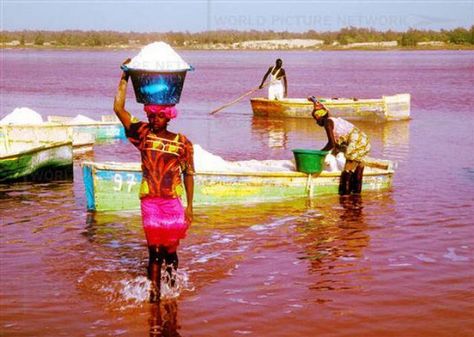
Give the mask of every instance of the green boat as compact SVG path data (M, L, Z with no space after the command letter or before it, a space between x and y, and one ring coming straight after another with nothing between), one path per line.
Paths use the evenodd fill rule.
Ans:
M4 140L0 142L0 183L12 182L22 180L46 181L57 180L67 180L72 178L73 158L72 142L68 141L64 142L46 142L42 143L22 142L8 142Z
M194 205L243 204L284 200L303 197L312 198L319 195L338 193L340 171L322 173L310 175L294 171L259 172L195 172ZM111 211L134 210L139 209L139 189L142 176L140 163L126 163L108 162L104 163L90 162L83 162L81 165L83 169L83 177L87 202L87 209L91 211ZM387 161L388 165L383 168L367 167L364 173L363 191L376 191L390 189L394 172L392 163Z

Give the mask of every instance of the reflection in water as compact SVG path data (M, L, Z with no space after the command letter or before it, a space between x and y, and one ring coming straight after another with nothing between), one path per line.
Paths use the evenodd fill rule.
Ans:
M391 158L398 160L405 160L409 150L410 134L409 126L411 121L399 121L397 122L391 122L385 123L383 130L382 137L383 146L382 151L384 157Z
M259 130L263 131L262 138L266 140L266 144L264 144L270 148L280 148L287 149L288 136L285 127L285 120L281 119L254 118L252 119L252 125L255 130Z
M351 195L344 195L339 197L340 204L344 210L340 216L342 223L363 223L363 206L362 195L355 194Z
M300 147L316 148L323 147L327 139L323 128L318 127L311 119L285 118L277 119L271 119L259 117L253 117L252 122L252 135L265 146L272 148L288 149ZM410 137L409 129L410 125L410 121L397 121L381 123L355 121L352 123L365 132L368 136L375 150L371 155L394 160L405 160L408 153Z
M265 147L285 149L289 149L289 139L301 138L309 140L313 140L317 137L316 133L317 129L312 121L307 119L284 118L274 119L258 117L252 117L252 131L253 137L257 138Z
M299 235L296 241L303 246L303 252L300 258L309 261L309 272L320 274L309 289L322 291L333 290L345 290L350 288L349 281L341 275L348 274L353 274L358 271L357 262L363 255L364 248L368 246L370 238L366 231L367 225L364 215L364 205L361 195L348 195L328 198L324 204L319 204L316 213L309 213L307 217L301 219L302 223L298 224L297 230ZM339 202L339 206L333 206Z
M134 243L140 243L140 240L144 235L141 228L141 219L139 211L132 211L130 212L109 213L107 212L87 212L84 230L82 233L90 242L105 243L115 240L123 241L127 237L132 238Z
M95 234L96 236L96 228L97 222L95 218L95 216L96 212L87 212L86 217L86 221L84 230L82 233L91 243L94 239Z
M178 337L182 335L179 332L180 327L178 323L178 304L176 300L167 300L162 302L150 305L149 334L150 337Z

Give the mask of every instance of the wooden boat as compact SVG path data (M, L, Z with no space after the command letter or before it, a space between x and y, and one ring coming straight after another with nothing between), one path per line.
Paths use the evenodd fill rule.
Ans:
M83 132L75 132L71 126L61 125L47 122L42 124L0 125L0 142L3 138L7 142L31 142L40 143L63 142L72 142L73 150L75 154L87 152L92 150L95 141L94 136Z
M309 175L294 171L279 171L275 172L199 172L195 173L194 205L210 204L212 205L221 204L246 203L279 201L291 198L304 197L310 198L318 195L338 193L340 172L323 172L318 175ZM105 163L83 162L81 165L83 169L83 177L87 202L87 209L93 211L114 211L139 209L139 200L138 195L142 175L140 163L123 163L109 162ZM387 161L388 165L383 168L367 167L364 173L363 191L373 191L390 189L394 172L392 163Z
M0 143L0 183L22 180L32 180L39 181L62 180L72 177L73 158L72 147L71 141L61 142L44 142L40 143L30 142L14 142L3 139Z
M399 94L391 96L384 96L379 99L356 99L340 98L336 99L332 98L319 98L330 111L331 115L335 117L340 117L352 120L367 120L382 121L405 120L410 118L410 102L411 98L410 94ZM313 104L306 99L300 98L292 98L281 100L269 100L265 98L251 98L251 104L254 116L273 117L313 118L311 115Z
M115 115L109 115L101 116L101 121L73 123L73 117L51 115L47 117L48 122L66 126L72 126L75 134L81 133L85 133L93 135L95 140L122 139L126 138L125 133L124 127Z

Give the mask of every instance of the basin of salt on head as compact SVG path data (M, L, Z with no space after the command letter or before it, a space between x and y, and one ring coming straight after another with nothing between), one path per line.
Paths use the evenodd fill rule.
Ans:
M187 63L167 44L163 42L155 42L144 47L137 56L132 59L131 62L122 67L131 77L137 102L145 104L174 105L179 103L187 71L194 69Z

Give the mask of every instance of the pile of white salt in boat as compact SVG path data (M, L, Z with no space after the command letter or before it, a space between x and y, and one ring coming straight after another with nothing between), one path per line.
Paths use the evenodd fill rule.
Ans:
M42 116L38 113L30 108L24 107L17 107L10 113L0 120L0 125L8 125L12 124L12 125L35 124L41 124L44 122Z
M294 160L256 160L234 161L228 161L203 149L200 145L196 144L194 146L194 158L195 170L199 172L230 172L234 173L257 172L297 172ZM325 164L324 171L334 172L335 171L339 171L344 167L345 161L344 155L341 153L336 157L332 155L328 155Z
M10 113L0 120L0 125L40 125L44 123L47 123L39 113L32 109L27 107L17 107ZM75 124L73 125L82 124L88 124L95 123L98 121L83 115L79 114L74 117L66 121L65 124Z

